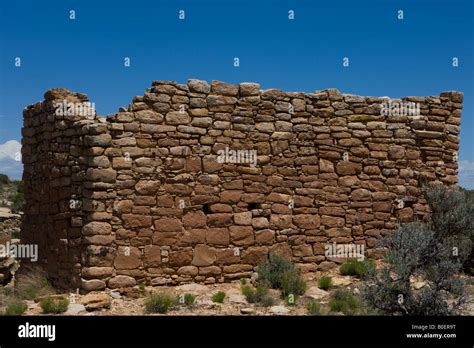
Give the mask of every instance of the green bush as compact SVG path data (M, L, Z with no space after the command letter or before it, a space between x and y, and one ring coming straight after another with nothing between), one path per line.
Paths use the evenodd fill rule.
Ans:
M21 301L14 301L7 305L7 306L4 312L4 315L11 316L19 316L23 314L28 308L27 304L25 302Z
M467 247L472 237L474 212L473 205L468 203L465 193L455 188L451 188L440 185L431 185L424 188L424 194L430 208L431 214L425 222L418 222L402 224L394 231L380 241L378 246L386 249L384 261L385 267L375 272L367 281L363 294L368 304L382 314L403 315L452 315L461 314L466 298L464 287L464 281L457 275L466 265L471 249ZM414 287L413 279L418 279L422 281L421 287Z
M144 283L140 283L138 286L139 290L144 291L145 289L145 284Z
M56 298L49 297L42 299L40 302L40 306L45 314L53 313L54 314L59 314L65 312L68 308L69 304L69 300L64 298Z
M258 281L266 283L270 287L274 289L281 289L282 287L283 276L286 272L290 272L295 271L295 265L290 261L282 257L277 254L270 254L269 259L261 264L257 267Z
M289 294L296 296L302 295L306 290L307 286L302 276L301 272L294 263L276 254L271 254L268 260L264 262L257 267L258 279L258 283L276 289L281 289L283 298L287 298Z
M311 316L320 315L321 313L321 311L320 304L317 303L313 301L307 304L306 307L308 315L313 315Z
M343 275L347 275L354 276L361 279L369 275L374 272L375 268L375 261L367 259L363 261L359 261L355 259L350 259L340 266L340 273Z
M181 304L183 304L187 306L190 306L194 304L196 297L196 295L188 293L186 293L186 294L178 296L176 301Z
M255 288L248 285L244 285L241 287L241 291L244 296L249 303L254 303L259 304L266 307L272 305L276 302L269 293L269 289L265 286L260 284Z
M154 293L144 300L146 312L151 313L160 313L162 314L167 313L170 308L176 304L175 298L171 295L167 293Z
M360 312L362 305L348 290L337 289L330 300L329 304L331 311L336 312L341 312L347 315L354 315Z
M243 285L242 287L241 285L241 291L244 296L249 303L255 303L256 301L256 293L255 289L251 286L247 285Z
M332 287L333 283L332 281L332 277L328 276L323 276L318 280L318 284L319 288L324 290L328 290Z
M216 293L212 296L212 301L218 303L223 303L224 300L226 296L225 292L221 291L220 291Z
M269 307L275 305L276 301L270 294L268 294L264 296L260 299L260 305L264 307Z
M290 295L293 295L296 299L296 297L304 294L307 288L307 284L306 284L300 271L296 269L288 270L282 274L281 286L282 296L286 298Z

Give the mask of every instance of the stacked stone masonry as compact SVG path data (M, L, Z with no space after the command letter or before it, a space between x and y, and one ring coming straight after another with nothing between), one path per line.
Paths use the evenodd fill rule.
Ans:
M222 282L251 275L257 264L275 252L293 260L306 271L326 270L336 265L335 260L324 256L327 243L363 243L369 256L376 255L375 240L396 228L397 224L424 217L428 210L421 191L423 182L441 182L447 185L456 184L462 92L444 92L440 96L391 99L392 103L420 103L420 117L388 115L381 108L388 99L342 94L335 89L306 93L261 90L257 83L230 84L218 81L189 80L187 84L164 81L155 81L144 95L135 97L129 106L108 117L56 114L57 102L84 103L89 101L85 95L62 89L47 90L44 101L25 108L22 148L26 205L22 228L22 243L38 243L40 262L56 285L88 291L128 286L143 283L157 285L195 281L207 283ZM233 163L228 159L222 163L218 155L226 150L256 150L258 163Z

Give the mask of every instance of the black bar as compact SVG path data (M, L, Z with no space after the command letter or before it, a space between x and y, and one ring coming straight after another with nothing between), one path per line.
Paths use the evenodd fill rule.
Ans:
M283 344L293 347L297 345L308 345L313 347L321 344L333 346L342 345L391 345L438 346L442 345L474 347L474 317L382 317L358 316L354 317L336 316L304 316L298 317L284 316L280 317L274 316L227 317L223 316L117 316L113 317L103 316L25 316L21 317L0 317L0 348L17 346L79 345L85 346L130 345L134 347L147 343L155 346L184 345L224 345L235 344L244 347L251 345ZM18 338L19 326L27 323L37 325L55 325L55 341L50 341L46 338ZM406 334L455 334L456 338L408 338Z

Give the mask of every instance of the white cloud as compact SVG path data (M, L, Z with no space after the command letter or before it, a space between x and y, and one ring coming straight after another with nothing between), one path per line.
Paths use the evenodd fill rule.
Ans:
M21 156L21 145L18 141L14 140L10 140L1 145L0 143L0 160L2 160L6 158L10 158L14 160L16 160L21 159L20 154Z
M11 179L21 179L23 170L23 165L21 161L21 145L18 141L14 140L10 140L5 143L0 145L0 173L8 175Z
M459 185L464 188L469 189L474 189L474 162L472 162L468 160L461 160L458 164L458 177Z

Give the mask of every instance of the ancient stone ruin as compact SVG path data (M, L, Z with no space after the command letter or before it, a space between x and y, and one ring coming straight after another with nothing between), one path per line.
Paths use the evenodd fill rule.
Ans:
M349 95L332 89L310 93L297 93L261 89L257 83L242 83L238 86L218 81L191 80L186 84L164 81L155 81L143 96L135 97L129 106L108 117L97 117L86 96L63 89L50 89L45 94L45 100L25 108L22 154L26 203L21 235L21 243L38 243L40 262L56 285L88 291L135 285L139 283L158 285L193 281L208 283L221 282L251 275L257 264L271 253L278 253L292 259L306 271L323 270L336 266L335 259L325 254L325 246L333 243L364 244L367 256L376 256L375 241L392 230L400 223L422 218L428 211L421 190L423 182L456 183L460 120L463 95L458 92L445 92L438 96L395 99Z

